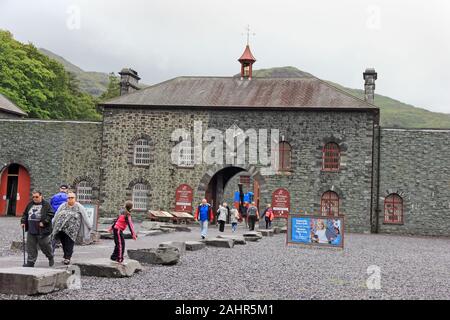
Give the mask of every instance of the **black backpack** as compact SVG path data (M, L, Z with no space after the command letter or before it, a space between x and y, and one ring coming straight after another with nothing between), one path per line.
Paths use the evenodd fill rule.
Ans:
M254 206L253 205L252 207L248 208L248 212L247 210L248 216L256 216L257 214L257 208Z

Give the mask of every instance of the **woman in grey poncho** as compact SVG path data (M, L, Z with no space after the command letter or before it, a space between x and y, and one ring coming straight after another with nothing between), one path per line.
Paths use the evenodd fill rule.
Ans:
M90 233L92 226L90 222L85 209L80 203L76 202L76 196L74 192L69 192L67 202L62 204L58 209L53 224L53 232L52 234L54 239L60 239L63 248L64 256L63 264L68 265L70 262L73 252L74 245L77 239L84 239L86 235Z

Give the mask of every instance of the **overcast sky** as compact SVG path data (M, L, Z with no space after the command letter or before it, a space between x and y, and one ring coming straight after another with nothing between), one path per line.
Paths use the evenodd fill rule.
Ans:
M245 29L248 23L255 35L250 37L251 48L256 58L255 69L290 65L313 74L320 78L333 81L352 88L363 88L362 73L366 67L374 67L378 73L376 92L430 110L450 113L450 1L446 0L338 0L291 1L285 0L270 1L264 0L126 0L0 0L0 28L10 30L18 40L51 50L87 71L117 72L123 67L132 67L140 74L143 83L152 84L183 75L231 76L241 71L237 60L242 53L246 42Z

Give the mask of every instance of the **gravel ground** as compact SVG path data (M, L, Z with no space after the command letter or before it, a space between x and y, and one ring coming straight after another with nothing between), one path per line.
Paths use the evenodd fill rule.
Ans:
M176 266L145 266L143 271L130 278L113 279L82 277L82 290L66 290L46 295L31 297L22 297L7 295L0 295L1 299L134 299L295 299L450 299L450 239L436 238L406 237L385 235L346 234L344 251L319 248L308 248L297 246L285 246L285 236L281 235L265 238L258 242L227 249L209 247L203 250L194 252L186 252ZM368 277L367 268L373 264L381 269L381 290L368 290L366 284ZM2 230L2 249L4 236ZM1 226L6 222L2 218Z
M20 218L1 217L0 220L0 257L12 255L18 252L10 251L11 241L22 241L22 235L20 225Z

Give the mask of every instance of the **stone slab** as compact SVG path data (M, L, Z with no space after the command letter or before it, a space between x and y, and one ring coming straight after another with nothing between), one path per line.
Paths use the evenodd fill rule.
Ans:
M278 234L281 233L281 227L276 227L278 226L272 228L272 229L274 233L274 234Z
M162 223L153 221L143 221L140 227L145 230L150 230L159 229Z
M171 224L162 224L161 223L160 228L167 228L174 229L176 231L187 232L191 232L191 228L187 227L187 226Z
M243 234L244 238L251 237L262 238L262 236L261 232L252 231L248 231L250 232L247 232Z
M186 245L185 242L181 241L167 241L159 244L159 247L173 247L178 248L178 249L181 254L185 253L186 249Z
M244 236L245 241L252 242L256 242L260 240L261 238L253 236Z
M261 236L272 237L274 235L274 231L270 229L265 229L258 231L263 235Z
M23 241L12 241L11 243L10 250L19 251L23 251ZM26 243L25 244L26 246Z
M164 232L160 230L143 230L138 232L138 235L143 236L154 236L163 234Z
M244 237L243 236L231 235L218 235L217 238L228 239L234 240L233 241L235 245L245 245L246 243L246 241Z
M209 239L205 239L205 241L204 241L207 246L219 247L224 248L233 248L234 244L234 241L231 239L216 238L213 238Z
M203 249L207 246L206 245L204 242L196 241L186 241L185 243L187 252L188 251L195 251Z
M75 262L74 265L80 267L81 275L86 276L91 276L113 278L127 277L131 277L134 273L142 270L142 267L138 261L130 259L125 259L123 263L120 264L111 260L107 258L99 258L90 260Z
M4 268L0 269L0 293L5 294L28 295L45 294L59 290L66 289L68 286L68 280L71 274L65 270L52 269L48 268L32 268L17 267L13 268Z
M158 247L160 248L137 249L130 249L127 251L129 258L135 259L141 263L146 264L152 264L173 265L179 262L180 256L180 251L175 247Z
M107 217L100 217L98 220L98 224L100 225L104 224L102 225L112 225L116 219L117 218Z
M280 233L287 233L287 227L283 227L280 229Z

